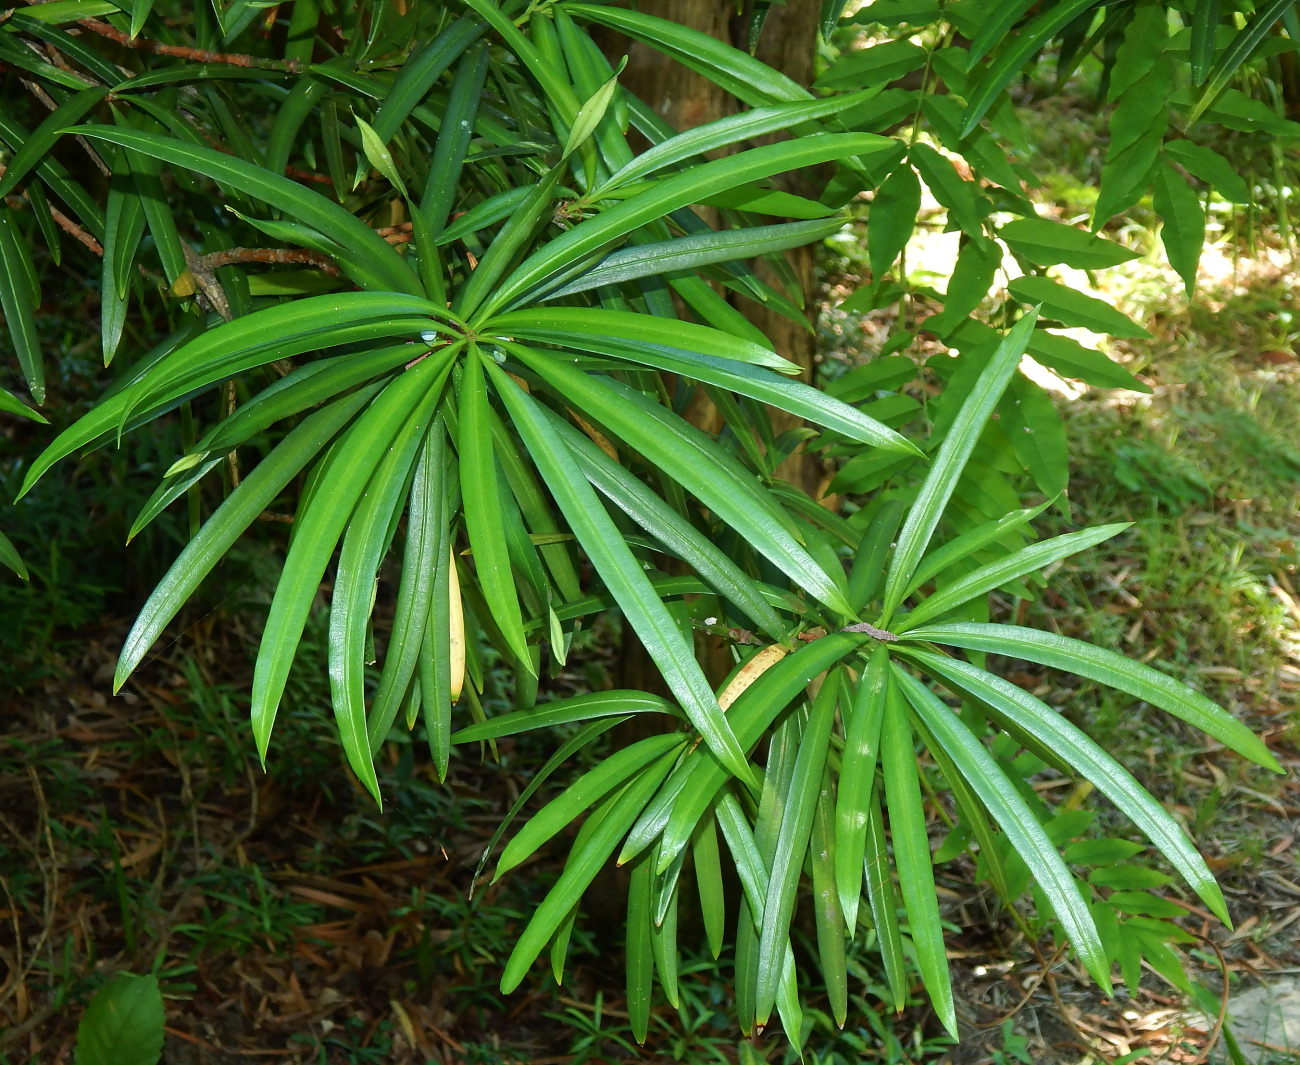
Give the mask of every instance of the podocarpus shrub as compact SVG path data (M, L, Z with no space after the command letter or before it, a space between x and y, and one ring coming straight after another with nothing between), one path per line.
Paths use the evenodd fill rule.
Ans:
M847 1015L846 939L873 928L896 1005L906 989L898 888L917 965L943 1024L956 1029L917 763L918 740L946 783L988 875L1008 902L1033 880L1040 923L1064 938L1103 988L1117 959L1132 981L1136 946L1163 945L1156 920L1124 919L1072 871L1006 768L1005 745L1088 779L1135 822L1213 913L1227 919L1220 890L1180 827L1111 756L1055 710L984 667L990 652L1076 673L1176 715L1265 767L1278 766L1258 738L1205 697L1104 647L988 619L988 592L1029 589L1043 567L1116 534L1114 525L1034 542L1030 522L1065 489L1065 433L1049 398L1017 370L1023 354L1101 387L1141 387L1120 365L1054 330L1063 323L1136 338L1144 332L1118 311L1053 279L1049 266L1105 269L1133 254L1097 234L1039 217L998 137L1016 132L1006 90L1043 45L1109 54L1114 119L1095 226L1153 187L1171 260L1191 281L1202 215L1187 174L1232 191L1235 174L1213 150L1166 133L1170 105L1213 118L1248 110L1227 82L1266 31L1272 6L1216 56L1208 13L1190 27L1207 97L1178 98L1168 7L1065 1L1042 9L976 0L945 9L880 0L855 17L894 38L843 55L809 90L732 47L664 19L592 2L293 3L285 25L245 1L175 11L126 0L19 7L0 26L7 77L0 135L9 146L0 232L0 298L31 398L43 401L32 246L71 233L99 257L103 358L121 369L115 387L30 468L25 489L68 454L112 442L179 407L211 427L171 466L136 528L223 470L228 488L142 609L117 667L117 689L248 524L271 507L295 512L253 679L251 732L264 757L291 662L322 580L330 582L330 679L340 738L355 774L379 800L373 757L393 728L422 723L439 774L458 745L561 724L582 725L533 779L511 819L566 757L633 714L661 714L664 730L623 746L532 815L499 856L499 876L580 819L563 873L520 935L502 979L511 991L547 946L558 978L583 892L610 857L629 865L627 1009L644 1037L653 979L676 1001L676 909L692 879L713 953L734 928L738 1020L746 1033L778 1012L788 1033L802 1030L789 930L807 868L822 971L837 1021ZM851 298L860 311L908 299L902 261L925 185L963 237L941 312L924 325L960 355L931 362L943 393L924 410L903 389L919 372L901 330L876 359L822 390L786 376L795 369L736 308L747 300L802 318L781 252L836 233L841 205L868 191L871 282ZM743 105L738 113L681 133L628 91L587 30L614 29L708 76ZM576 626L610 608L638 634L673 697L618 690L538 703L539 675L565 661ZM801 445L843 461L834 487L865 504L846 519L775 476L780 462ZM389 555L401 558L395 609L376 688L366 688L376 576ZM514 671L517 711L484 720L479 648L490 645ZM705 677L691 634L701 628L730 642L736 669L717 686ZM136 305L167 314L171 335L148 352L123 341ZM815 164L834 171L819 201L772 190L770 178ZM697 389L718 408L724 431L709 435L682 417ZM737 913L725 912L722 863L734 863L745 892ZM774 432L770 407L804 419L815 431ZM1048 502L1023 510L1016 492L1027 480ZM1008 254L1023 274L994 289ZM825 3L828 34L844 4ZM920 70L919 88L892 84Z

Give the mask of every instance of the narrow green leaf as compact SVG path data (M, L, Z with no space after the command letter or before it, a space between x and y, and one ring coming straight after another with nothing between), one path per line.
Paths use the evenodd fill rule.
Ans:
M557 700L526 710L495 716L457 731L451 738L453 744L482 741L556 726L606 717L653 713L666 714L676 718L682 717L678 708L663 698L645 692L626 690L611 690Z
M612 379L587 376L551 356L512 344L504 346L566 397L642 453L654 465L679 483L812 595L836 611L847 614L851 612L840 588L800 545L772 511L753 475L737 475L716 461L716 448L697 430L640 394Z
M978 739L926 686L896 665L892 672L911 705L935 736L953 762L999 823L1016 853L1028 864L1085 968L1105 994L1111 994L1109 969L1089 908L1075 881L1026 802Z
M711 817L702 820L693 838L692 856L700 904L700 911L710 952L715 959L719 957L723 948L726 908L719 848L715 822Z
M386 143L395 135L405 120L429 92L435 82L472 43L487 32L486 24L465 14L457 19L405 61L374 118L373 127L380 139Z
M216 150L199 147L146 131L94 125L78 127L73 132L113 143L214 179L258 199L319 230L337 244L353 251L364 272L354 279L365 286L418 295L422 292L417 276L391 246L370 227L336 203L303 187L297 182Z
M783 658L767 670L739 696L728 712L727 719L743 749L747 750L756 744L774 720L811 681L861 645L867 637L854 633L832 633L808 644ZM696 825L727 779L728 773L716 759L697 749L688 756L686 765L679 770L681 786L663 830L663 855L670 861L688 843ZM626 848L620 858L625 861L630 855Z
M838 792L835 809L834 844L834 875L840 905L851 936L855 933L858 909L862 892L863 864L867 843L867 821L873 793L888 676L888 651L879 644L872 653L868 666L853 696L850 712L844 715L845 744L841 757Z
M379 684L366 726L370 751L379 749L395 718L403 695L411 686L429 618L437 561L447 553L447 516L442 505L445 495L443 476L446 459L446 434L441 418L435 420L425 438L411 487L403 562L392 627ZM432 702L435 693L427 693Z
M685 561L718 592L744 612L759 629L775 639L783 635L785 626L752 581L730 558L624 467L610 459L598 446L556 416L549 419L553 431L564 438L585 476L595 487L661 543L669 551Z
M489 50L485 42L471 47L459 64L442 117L443 124L434 148L420 204L433 234L441 234L460 188L464 162L471 143L489 63Z
M679 751L673 748L656 763L646 767L608 802L608 811L582 851L572 853L560 878L537 909L515 946L506 964L500 986L504 994L515 989L565 916L576 903L668 772Z
M580 471L569 449L548 430L548 422L534 401L490 362L486 367L527 448L576 537L663 674L667 684L706 743L730 773L748 783L753 779L744 754L702 673L692 651L648 582L648 578Z
M365 696L365 647L379 567L408 489L408 476L417 460L440 394L432 389L401 426L376 470L349 521L343 540L332 593L328 637L328 669L332 702L342 744L354 773L380 805L381 800L366 723Z
M292 542L270 608L255 667L250 714L260 758L265 759L274 720L305 623L331 555L374 470L402 425L428 394L440 392L451 367L451 349L422 360L386 387L344 436L339 447L332 452L328 470L322 476L330 491L315 496L298 514Z
M897 914L899 900L891 874L890 858L878 796L878 788L873 788L867 805L866 850L864 862L864 874L873 921L894 1010L901 1013L906 1003L909 979L907 972Z
M642 854L633 865L629 879L626 933L626 961L627 1007L632 1034L638 1044L644 1045L648 1031L653 972L652 929L650 897L653 872L650 854Z
M498 335L503 339L515 336L542 340L549 343L571 344L583 350L602 352L608 340L680 350L719 359L760 366L790 374L799 373L798 367L772 351L770 347L733 336L719 329L684 321L662 319L652 315L594 307L566 307L562 308L528 308L495 315L483 327L485 332Z
M1250 22L1236 34L1228 48L1224 50L1209 77L1208 83L1188 116L1187 122L1189 127L1201 118L1227 86L1238 69L1251 55L1259 44L1285 12L1291 9L1296 0L1272 0L1258 8ZM1211 41L1217 24L1216 18L1216 25L1210 27ZM1192 29L1196 29L1195 17Z
M358 116L353 115L361 136L362 147L367 160L398 192L406 197L407 193L405 184L398 170L392 155L385 142L366 121ZM363 175L359 174L354 186L359 185Z
M0 563L12 570L23 580L30 580L30 575L17 550L6 535L0 530Z
M1029 59L1062 29L1096 4L1098 0L1061 0L1061 2L1041 13L1017 36L1006 40L997 55L969 94L959 136L963 139L971 133L1003 92L1020 73Z
M380 389L376 384L332 403L303 420L239 485L191 539L145 603L124 644L114 678L115 694L186 600L244 530L322 448Z
M847 1020L848 999L848 981L845 944L845 920L836 887L835 865L837 857L834 817L835 797L829 773L824 771L810 838L809 857L811 866L815 922L820 962L833 1018L841 1029Z
M1213 63L1215 47L1215 40L1219 24L1220 0L1197 0L1192 19L1190 53L1192 80L1194 85L1201 85L1209 75Z
M1013 511L996 520L985 523L949 541L925 556L908 586L904 597L909 597L930 580L942 573L952 565L974 555L986 547L1027 525L1054 503L1050 499L1034 507Z
M985 237L985 220L992 204L980 196L980 183L962 178L951 161L926 144L918 142L909 150L909 160L917 169L936 200L947 209L950 220L955 221L965 233L976 240Z
M999 417L1001 430L1010 440L1016 458L1030 474L1039 490L1049 499L1061 498L1067 487L1069 475L1069 449L1062 417L1048 391L1021 372L1013 376L1007 393L999 404Z
M7 390L0 388L0 411L8 413L43 424L49 424L47 419L37 411L33 410Z
M503 281L481 308L481 317L486 317L565 268L634 230L681 207L697 202L702 194L720 191L787 171L877 150L890 142L872 135L835 133L815 136L758 147L718 160L700 164L676 176L668 178L582 222L537 250Z
M1201 694L1146 665L1107 649L1053 633L1004 624L954 623L929 626L909 632L908 639L932 642L1023 659L1102 683L1153 704L1222 741L1229 748L1273 772L1282 770L1265 744L1234 717Z
M458 393L460 420L458 446L465 524L473 554L474 569L484 596L511 652L526 670L531 662L506 545L487 397L482 371L482 354L472 342Z
M1037 313L1033 309L1013 326L992 356L976 385L966 399L939 450L899 535L886 580L881 624L885 628L900 604L984 425L1015 371L1037 318Z
M33 271L29 253L15 224L10 209L0 207L0 308L25 381L34 401L39 405L45 402L45 379L43 362L34 317L36 297L29 280Z
M829 740L841 688L838 671L827 676L814 702L794 762L792 783L781 815L780 828L771 866L768 900L763 915L760 937L756 1016L758 1024L766 1025L774 1004L782 971L799 878L807 852L818 803Z
M564 8L573 16L615 29L664 53L702 74L725 90L752 107L783 102L802 102L811 99L811 94L796 82L742 51L732 47L705 33L665 19L635 11L583 3L565 3Z
M652 762L685 745L685 737L670 733L645 738L619 750L582 775L531 818L509 843L499 859L494 881L535 853L539 847L569 826L582 812L622 785Z
M590 200L599 201L604 192L633 183L658 170L701 156L706 152L773 133L790 129L800 124L835 115L871 96L870 91L817 100L765 107L757 107L695 127L655 144L612 175L603 185L590 194Z
M525 329L515 330L515 335L608 355L690 378L767 403L858 441L893 452L921 455L919 449L904 437L852 406L808 385L775 376L763 368L686 350L682 346L671 347L649 342L569 333L562 330Z
M647 244L635 245L608 255L597 266L558 288L546 291L539 298L544 301L565 297L607 285L614 285L644 277L661 275L680 270L697 270L706 265L753 258L807 245L823 239L844 227L840 218L713 231Z
M1185 139L1170 140L1163 148L1165 155L1188 170L1191 174L1213 187L1215 191L1231 202L1243 205L1250 204L1253 200L1252 191L1230 161L1214 149Z
M105 98L109 90L104 86L83 88L47 116L24 140L21 146L7 163L5 172L0 179L0 197L4 197L14 190L43 158L52 152L54 146L63 132L80 121Z
M894 855L919 967L928 994L940 1020L953 1038L958 1038L950 978L934 884L932 862L916 763L913 736L899 684L902 678L897 670L892 670L886 694L881 736L881 759Z
M900 617L896 623L900 632L906 632L946 613L1002 585L1044 568L1057 560L1079 552L1114 536L1132 526L1132 521L1101 526L1055 537L1033 544L996 561L980 567L924 599L908 614Z

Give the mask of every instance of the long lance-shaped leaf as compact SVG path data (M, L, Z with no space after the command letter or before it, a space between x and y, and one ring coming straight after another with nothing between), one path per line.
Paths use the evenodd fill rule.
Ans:
M724 357L698 353L683 346L684 336L675 336L670 344L655 343L646 338L623 338L573 331L559 326L539 327L531 322L537 317L533 312L515 312L501 317L517 323L511 335L610 356L688 377L765 402L869 445L920 456L920 450L903 436L853 407L801 382L781 378L763 368ZM494 330L506 331L498 319L491 324ZM584 319L575 316L574 323L580 325Z
M103 239L103 215L98 200L90 195L80 183L72 179L67 169L52 156L47 155L37 163L35 170L51 191L75 211L85 228L95 237ZM30 136L30 132L6 114L0 113L0 137L17 152Z
M532 708L492 717L457 731L450 739L453 744L476 742L578 722L608 717L652 713L664 714L680 719L682 715L677 707L667 700L649 693L629 690L611 690L573 697L542 704Z
M985 425L1017 367L1037 318L1037 310L1031 310L1015 324L998 347L962 406L937 455L899 534L886 579L881 626L887 627L938 524L965 465Z
M439 558L446 553L446 515L442 506L445 495L444 475L446 452L446 435L444 423L438 417L427 432L411 487L403 563L392 627L379 686L372 705L367 726L368 742L371 751L377 750L395 719L401 699L410 686L415 673L430 611L435 573Z
M764 504L763 489L751 478L734 477L706 451L687 452L680 444L693 441L712 450L712 444L701 441L684 421L627 387L611 379L599 380L562 363L558 358L509 343L507 349L579 407L601 422L692 494L810 594L834 610L847 615L852 613L842 591Z
M863 873L878 944L890 990L891 1002L895 1011L901 1013L906 1004L908 980L897 913L899 902L891 874L890 859L877 787L873 788L867 805L866 846Z
M963 661L903 645L899 651L933 675L951 683L988 704L996 714L1038 737L1068 764L1088 779L1137 825L1174 866L1212 912L1227 924L1231 924L1221 890L1198 851L1194 848L1181 827L1120 763L1065 717L1022 688Z
M172 470L179 470L181 461L194 461L210 452L222 453L242 444L255 434L353 387L414 360L422 352L408 343L400 343L351 354L316 360L294 370L265 388L212 428Z
M840 903L850 936L855 934L863 881L863 865L867 842L867 823L873 792L888 675L888 650L880 644L874 651L852 701L851 712L845 715L845 745L842 754L835 814L835 881Z
M101 276L101 346L105 366L110 363L120 341L125 322L131 281L131 271L144 230L145 219L143 206L131 180L125 152L120 152L115 163L107 197Z
M908 639L966 648L1027 660L1104 684L1158 707L1222 741L1229 748L1269 770L1283 772L1276 759L1263 742L1234 717L1205 696L1154 669L1110 650L1068 637L1014 625L970 623L954 623L928 626L908 632Z
M1036 506L1013 511L996 520L985 523L953 539L926 555L919 564L904 594L904 599L911 596L917 589L955 563L972 555L1006 535L1027 524L1053 504L1056 500L1048 500Z
M389 142L409 115L428 93L434 83L471 44L486 32L487 24L463 15L403 63L397 77L386 94L372 124L381 141Z
M754 746L781 711L816 677L859 646L865 637L858 634L834 633L812 642L773 665L745 690L728 711L728 720L745 750ZM696 825L729 775L707 752L694 751L689 757L689 766L683 766L684 785L672 805L663 833L662 860L671 861L689 841ZM630 857L625 851L620 860Z
M203 334L159 362L154 368L131 388L133 407L147 408L216 383L232 375L281 358L338 344L352 344L387 336L420 337L442 331L442 325L430 319L445 317L444 310L428 300L399 293L347 292L308 297L273 306L224 324ZM412 359L420 354L418 347L412 349Z
M792 79L753 57L704 33L665 19L635 11L582 3L565 3L566 10L575 17L610 27L673 57L751 106L784 102L803 102L811 99L811 94Z
M487 43L473 45L459 65L442 117L443 123L434 150L420 202L430 232L435 235L443 229L453 204L462 187L461 178L466 155L471 142L489 60Z
M11 393L0 387L0 411L11 414L43 424L49 424L47 420L43 415L27 406Z
M746 757L703 674L692 650L651 586L644 571L581 472L565 443L556 439L537 403L491 362L486 366L497 390L511 414L515 426L573 532L661 672L689 719L727 771L749 784L753 779Z
M11 569L23 580L31 580L28 571L15 547L4 533L0 531L0 563Z
M1101 526L1052 538L1026 547L1002 559L979 568L923 600L914 610L899 619L899 631L914 628L1004 584L1041 569L1056 561L1108 539L1131 526L1131 521Z
M624 467L610 459L596 444L555 415L549 418L554 432L563 436L584 474L593 485L671 552L686 562L719 593L745 613L757 626L775 639L783 635L785 626L752 581L730 558Z
M493 618L505 638L509 650L526 671L532 668L506 543L485 383L482 374L482 358L476 344L470 344L470 358L466 360L458 394L460 476L465 524L473 554L474 569Z
M626 930L626 962L627 1008L634 1039L643 1046L648 1033L653 968L651 902L651 855L643 855L631 869L629 879Z
M0 198L8 195L53 148L58 139L67 128L81 121L109 92L107 86L85 88L71 97L43 120L27 137L9 161L4 174L0 179Z
M353 356L310 364L277 381L218 425L188 453L170 467L163 480L136 517L128 534L128 543L172 503L216 468L227 454L255 433L292 415L319 404L355 385L376 376L376 367L389 370L411 359L411 345L401 344ZM330 367L329 363L346 363L350 365Z
M514 819L550 776L574 753L580 750L617 725L631 718L624 716L595 720L582 727L559 748L531 778L504 818L499 821L491 839L484 849L475 870L473 882L477 884L484 868L500 840L508 830ZM473 887L469 896L473 898Z
M10 211L0 205L0 307L25 381L34 401L41 405L45 398L45 374L39 339L35 325L34 310L38 300L29 280L33 273L30 256L16 228Z
M582 775L532 817L507 845L499 860L494 881L532 855L547 841L566 828L584 811L623 784L652 762L684 744L683 735L671 733L648 737L618 751Z
M612 338L626 343L647 344L695 353L720 359L762 366L789 374L798 374L799 367L763 345L734 336L709 326L626 311L594 307L567 307L563 308L531 308L504 312L494 316L483 326L483 331L503 337L530 337L553 343L567 343L570 337L579 337L582 350L602 350L592 346Z
M426 358L386 387L331 454L328 471L323 471L321 481L329 489L311 499L300 516L270 609L255 665L250 712L259 756L264 761L278 706L312 604L335 547L374 470L404 422L430 391L440 392L451 366L450 354L446 350Z
M184 549L145 603L124 644L115 673L113 691L117 693L171 619L238 537L336 433L374 396L380 386L375 384L334 402L303 420L233 491Z
M610 242L681 207L697 202L704 194L713 194L779 173L881 149L881 138L863 134L824 134L751 149L729 157L699 165L679 175L664 180L581 223L534 252L508 276L480 308L480 317L486 317L566 266L599 250Z
M306 351L396 334L419 335L433 324L414 313L434 306L427 301L394 293L342 293L326 297L312 297L268 308L205 332L154 362L125 387L111 395L57 437L28 469L20 494L20 499L52 465L80 448L108 439L119 432L125 419L135 422L175 405L183 397L206 388L234 374ZM419 347L411 347L411 358L419 357Z
M734 859L753 923L762 921L769 894L769 880L767 868L738 801L730 790L724 790L718 800L716 819ZM799 1012L793 953L787 938L783 958L777 1003L783 1022L788 1031L802 1031L801 1025L797 1021ZM749 920L742 907L741 920Z
M926 829L926 818L920 790L912 730L897 677L893 670L887 687L881 741L881 762L895 861L921 975L940 1021L954 1038L958 1038L950 977L933 879L933 862Z
M678 754L678 747L663 755L658 762L646 767L611 800L599 826L591 835L582 851L572 853L559 879L538 908L515 946L505 967L500 986L503 993L508 993L518 986L528 969L603 865L642 808L667 774Z
M826 678L813 704L795 759L792 782L783 810L769 881L768 901L763 914L759 951L756 1019L759 1024L767 1024L776 998L800 874L804 864L821 786L830 734L840 691L839 674L831 673Z
M1027 864L1050 902L1056 917L1090 975L1108 996L1111 992L1109 967L1087 902L1065 864L1026 802L978 738L920 681L896 665L892 669L909 702L1005 832L1012 847Z
M657 170L694 158L712 150L790 128L800 123L812 121L839 113L874 94L874 89L858 93L784 105L755 108L696 127L659 143L639 155L615 173L599 188L588 194L591 201L599 201L605 192L641 179Z
M561 133L567 132L579 110L580 104L562 66L550 62L541 52L500 9L494 0L466 0L467 5L471 7L480 15L501 35L510 51L524 64L542 88L547 102L555 109L564 127Z
M1002 92L1019 74L1030 57L1058 32L1084 12L1096 4L1099 0L1063 0L1059 4L1047 10L1032 21L1019 36L1009 40L995 58L969 96L959 135L964 139L972 132Z
M1235 37L1222 54L1211 75L1208 83L1188 116L1188 126L1195 124L1217 99L1242 64L1246 61L1273 26L1294 4L1296 0L1273 0L1268 4L1258 9L1256 15Z
M809 851L819 958L833 1018L841 1029L847 1020L848 999L848 985L845 917L840 904L835 882L834 790L829 771L824 769L811 833Z
M719 957L724 946L726 905L719 847L715 822L712 818L703 820L693 839L692 857L700 904L700 910L710 952L715 959Z
M365 705L365 646L379 564L388 547L390 534L408 490L408 477L417 459L440 395L431 389L398 431L350 519L341 550L332 593L328 637L328 672L336 721L344 751L355 774L379 804L381 799L373 762L373 749L368 736Z
M708 232L628 247L606 256L598 265L558 288L548 290L533 299L549 300L570 296L606 285L615 285L649 276L657 276L680 270L697 270L703 266L752 258L810 244L837 232L844 224L841 219L833 218Z
M75 127L73 132L114 143L195 172L231 186L318 229L341 246L354 250L356 257L352 262L364 265L364 275L355 279L364 286L418 295L423 291L416 274L387 242L370 227L336 203L304 188L297 182L221 152L184 143L151 132L94 125Z

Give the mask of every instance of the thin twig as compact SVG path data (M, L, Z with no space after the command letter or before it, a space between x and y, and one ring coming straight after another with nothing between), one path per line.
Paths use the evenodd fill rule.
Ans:
M244 54L232 53L222 53L184 46L166 45L139 37L133 38L105 22L93 19L80 19L76 24L90 31L105 37L128 49L179 58L207 64L223 64L247 68L276 70L299 74L303 69L297 58L285 61L260 58Z

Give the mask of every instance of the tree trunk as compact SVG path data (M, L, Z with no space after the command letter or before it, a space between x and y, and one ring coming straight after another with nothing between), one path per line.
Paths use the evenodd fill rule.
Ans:
M642 43L606 38L606 51L630 57L620 81L678 130L689 129L738 110L735 99L701 75ZM818 35L819 5L806 1L772 5L759 40L756 57L801 84L808 85L813 77ZM748 51L749 10L738 17L730 0L641 0L639 11L669 19ZM737 307L769 337L779 353L802 368L801 380L812 382L816 349L816 333L750 300L738 300ZM798 451L777 470L779 476L819 498L828 480L818 459ZM801 291L788 294L797 301L801 298L812 320L816 321L815 248L802 248L786 253ZM789 191L814 198L819 190L815 174L805 171L781 177L777 182ZM721 423L711 405L702 399L690 411L693 422L716 433ZM771 411L777 435L802 423L784 412ZM770 284L775 280L774 271L761 261L755 269L760 279Z

